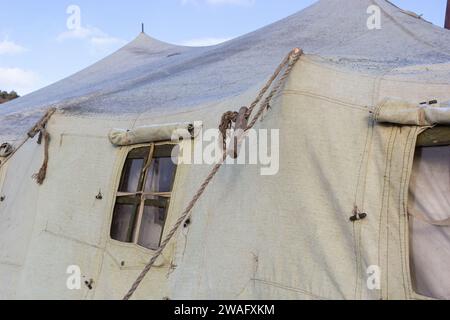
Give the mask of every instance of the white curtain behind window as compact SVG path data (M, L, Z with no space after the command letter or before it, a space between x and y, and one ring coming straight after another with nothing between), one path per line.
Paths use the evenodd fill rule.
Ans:
M450 299L450 226L435 226L423 220L441 221L450 218L450 146L445 147L417 148L415 156L410 186L409 208L412 215L410 218L411 266L412 278L416 293L426 296L441 299ZM423 215L422 219L418 215Z

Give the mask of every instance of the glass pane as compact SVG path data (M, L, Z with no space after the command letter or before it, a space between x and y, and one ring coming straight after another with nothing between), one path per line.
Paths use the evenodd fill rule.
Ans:
M145 206L140 229L139 235L138 244L146 248L155 250L159 248L160 243L166 218L167 205L167 201L161 203L161 206Z
M162 158L157 158L153 159L147 175L147 178L145 190L147 192L171 192L174 178L175 174L176 166L170 157L166 157Z
M123 169L121 181L119 187L119 192L136 192L141 190L138 190L140 177L144 164L144 159L127 159Z
M110 234L112 239L123 242L132 242L132 232L134 220L134 216L136 211L136 206L131 204L116 204L114 211Z

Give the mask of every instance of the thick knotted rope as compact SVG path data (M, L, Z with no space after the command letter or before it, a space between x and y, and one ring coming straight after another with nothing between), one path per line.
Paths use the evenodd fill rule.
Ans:
M226 147L224 147L222 158L213 168L200 187L181 215L150 260L132 286L128 293L124 296L123 300L129 300L133 295L147 274L151 269L156 261L161 255L182 224L188 219L193 208L205 191L207 187L213 179L227 158ZM257 97L248 109L247 117L249 118L255 108L265 95L274 82L279 76L282 70L286 69L264 101L248 126L246 131L251 129L269 106L272 99L282 86L292 69L303 53L301 49L296 48L290 52L278 67L273 75L261 90ZM231 124L236 121L238 113L229 111L225 113L222 117L219 129L224 136L225 131L231 128Z
M42 138L44 141L44 158L43 163L38 173L34 174L33 177L39 185L42 185L46 177L49 158L49 148L50 136L46 129L45 128L41 128L38 140L38 144L42 144Z
M225 152L226 148L226 141L227 131L232 128L232 123L236 122L238 116L238 112L235 112L229 111L225 113L224 113L221 119L221 122L219 126L219 130L222 140L222 151Z

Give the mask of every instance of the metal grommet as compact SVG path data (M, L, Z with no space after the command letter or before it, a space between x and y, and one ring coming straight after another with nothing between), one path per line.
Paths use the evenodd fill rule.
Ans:
M350 221L353 222L354 222L365 219L368 216L367 213L361 212L355 204L352 214L354 214L350 217Z
M101 191L101 189L96 197L97 200L102 200L103 198L103 196Z
M88 280L90 281L86 281L84 282L86 286L89 290L92 290L93 288L94 280L92 279Z
M350 221L353 222L354 222L361 220L365 220L363 219L367 218L367 214L365 213L360 213L356 214L350 217Z
M193 137L195 133L195 128L194 124L189 124L187 129L190 135Z
M14 151L14 147L10 144L8 143L4 143L0 145L0 157L7 157Z

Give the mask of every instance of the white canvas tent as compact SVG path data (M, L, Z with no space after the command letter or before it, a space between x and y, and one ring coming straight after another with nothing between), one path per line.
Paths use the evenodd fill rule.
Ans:
M0 168L0 298L24 299L121 299L154 252L136 245L118 242L110 238L111 222L119 183L126 156L136 145L118 147L111 144L107 136L113 128L134 129L151 125L161 126L202 121L204 129L217 127L222 113L250 103L286 53L296 46L305 51L258 128L280 129L280 171L274 176L260 176L260 167L253 165L224 165L194 209L191 223L182 228L142 283L134 297L144 299L386 299L450 298L450 275L447 267L450 260L450 233L447 228L417 221L408 215L408 207L417 205L409 194L411 175L417 184L428 179L419 168L420 156L415 150L418 135L434 125L449 125L450 111L445 101L450 100L450 33L383 0L322 0L307 9L265 28L217 46L201 48L180 47L160 42L143 34L111 56L64 80L0 107L0 141L18 147L28 131L49 108L58 108L45 127L51 136L46 180L39 186L31 178L42 166L44 147L31 138ZM164 234L168 231L211 169L211 165L180 165L177 170ZM423 196L432 203L447 198L449 181L443 168L424 162L433 172L432 188L413 188L414 200ZM89 284L76 291L67 289L67 267L73 265L81 267L83 280ZM419 207L431 221L448 218L448 203L439 202L435 207ZM372 5L379 6L381 15L381 29L369 30L367 8ZM379 268L380 289L367 286L368 273L374 265ZM355 208L368 216L363 220L349 221ZM418 106L421 102L433 100L439 103ZM432 216L439 209L441 216Z

